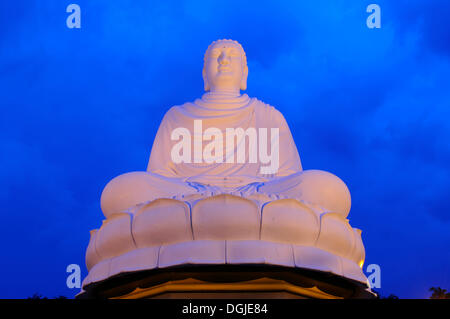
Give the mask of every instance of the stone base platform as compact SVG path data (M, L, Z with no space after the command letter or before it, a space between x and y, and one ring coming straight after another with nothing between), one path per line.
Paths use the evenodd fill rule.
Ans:
M230 299L303 299L307 298L322 299L365 298L374 298L374 294L367 290L367 286L359 282L329 273L304 269L264 265L197 265L160 269L155 269L117 275L100 282L90 284L76 297L80 299L102 298L135 299Z

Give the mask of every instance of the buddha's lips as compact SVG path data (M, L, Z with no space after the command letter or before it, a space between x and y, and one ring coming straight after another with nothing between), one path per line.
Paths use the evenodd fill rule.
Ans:
M231 71L231 68L226 66L224 67L219 67L218 70L220 72L224 72L224 71L226 72Z

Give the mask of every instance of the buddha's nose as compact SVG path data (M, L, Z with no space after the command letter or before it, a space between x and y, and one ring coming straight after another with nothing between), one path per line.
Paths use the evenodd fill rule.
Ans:
M218 60L219 64L224 65L229 64L229 59L228 55L224 52L222 52L219 57Z

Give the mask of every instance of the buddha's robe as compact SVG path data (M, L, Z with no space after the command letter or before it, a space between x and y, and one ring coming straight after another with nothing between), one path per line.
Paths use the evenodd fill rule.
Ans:
M179 178L186 182L226 187L237 187L256 182L264 182L277 177L287 176L302 170L301 164L297 149L288 126L282 114L273 107L262 102L255 98L249 98L246 94L232 98L210 93L205 93L202 98L190 103L172 107L166 114L163 119L156 136L149 161L147 171L171 178ZM174 163L171 157L171 150L178 140L171 140L171 134L175 129L180 127L188 129L194 140L194 120L202 120L202 132L209 128L216 128L220 130L223 136L223 157L222 162L205 163L195 163L193 154L191 163ZM279 133L279 168L272 174L261 174L261 166L266 167L270 164L260 162L259 154L255 164L249 158L250 147L248 137L235 141L231 147L226 143L226 128L241 128L245 131L249 128L254 128L258 133L257 141L258 153L260 145L258 129L263 128L267 129L268 145L270 150L271 128L277 128ZM241 163L237 163L238 143L245 143L245 160ZM226 163L226 156L235 154L233 163ZM202 141L203 148L211 141Z
M161 198L198 196L200 194L214 194L239 192L245 197L260 194L282 198L293 198L318 207L325 211L335 211L346 217L350 209L350 194L344 182L334 175L326 172L314 170L303 171L297 149L287 124L282 114L273 107L246 95L232 98L209 93L194 102L172 107L164 116L155 138L146 172L134 172L121 175L110 181L103 191L101 201L102 211L107 218L118 212L126 210L135 205ZM279 128L279 166L275 173L268 175L262 174L260 168L267 165L260 162L259 155L257 163L249 162L249 138L240 139L245 143L245 160L241 163L237 163L237 157L232 164L225 161L226 155L233 151L236 156L238 144L236 140L232 148L226 147L226 128L242 128L244 131L249 128L266 128L269 137L271 128ZM184 128L191 132L192 146L194 137L194 120L202 120L202 132L211 127L217 128L222 133L224 162L195 163L192 149L192 162L173 163L172 149L179 140L171 140L172 132L178 128ZM210 141L202 141L202 149Z

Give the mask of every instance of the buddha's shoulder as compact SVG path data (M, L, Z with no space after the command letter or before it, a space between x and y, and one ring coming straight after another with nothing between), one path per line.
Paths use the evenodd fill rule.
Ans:
M282 113L276 108L273 106L262 101L257 98L251 98L254 102L255 108L258 113L263 113L268 116L277 117L283 117Z
M192 104L192 102L186 102L186 103L174 105L169 108L167 112L168 113L170 113L178 111L182 109L185 109L190 104Z
M166 110L165 116L169 116L185 112L187 110L192 108L194 104L193 102L187 102L185 103L171 106L167 111Z

